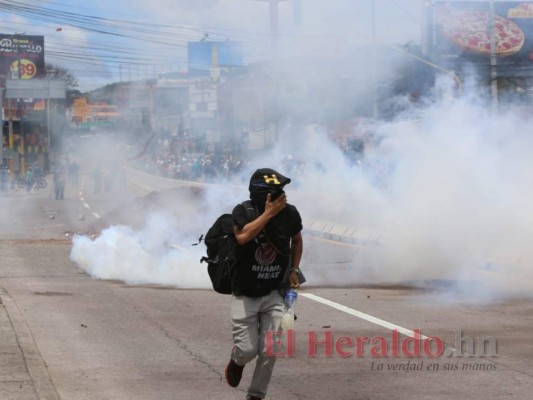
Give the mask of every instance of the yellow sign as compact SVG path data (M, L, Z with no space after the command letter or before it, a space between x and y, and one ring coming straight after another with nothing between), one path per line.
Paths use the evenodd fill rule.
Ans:
M21 59L13 62L11 66L12 75L16 76L20 79L30 79L34 77L37 71L35 64L31 61L27 59Z

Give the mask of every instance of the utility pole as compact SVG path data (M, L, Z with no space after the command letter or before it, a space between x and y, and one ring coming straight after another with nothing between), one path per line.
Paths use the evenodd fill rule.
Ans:
M489 5L489 27L488 27L490 35L490 75L491 85L492 107L493 112L496 113L498 110L498 92L497 59L495 33L495 19L494 0L490 0Z
M8 141L9 147L11 154L10 164L10 168L12 179L14 179L15 175L15 162L19 172L21 171L20 164L20 152L16 152L14 148L14 135L13 112L11 99L8 100L9 116ZM12 37L13 46L15 46L16 41L17 64L16 71L16 79L22 79L21 66L20 45L17 40L18 33L15 33ZM23 143L21 142L22 138L22 120L20 112L19 103L20 99L16 99L17 115L19 118L19 149ZM15 152L18 156L14 157ZM21 173L24 173L23 168Z
M428 44L429 37L428 33L429 25L429 18L428 13L431 6L431 0L421 0L421 53L425 58L428 54L429 42Z
M254 0L257 1L265 1L269 3L270 31L271 56L272 66L272 83L276 82L278 79L277 63L279 56L278 50L279 20L279 2L285 1L287 0ZM273 141L277 140L278 136L278 129L279 119L277 105L277 92L275 89L273 96L273 103L275 104L273 114L274 114Z
M371 24L371 40L372 44L371 51L371 72L370 70L371 78L372 104L372 118L377 119L379 115L377 87L376 68L377 70L377 52L376 45L377 47L376 32L376 21L375 4L375 0L370 0L370 4Z
M271 50L271 58L276 61L278 57L278 46L279 24L279 2L286 1L288 0L254 0L257 1L265 1L269 3L270 28Z
M25 108L24 99L19 98L17 101L17 111L19 122L19 154L20 160L19 167L21 176L24 176L26 167L25 162L25 148L23 126L23 119ZM23 79L23 65L21 61L20 48L20 44L21 43L17 42L17 50L18 72L18 79Z

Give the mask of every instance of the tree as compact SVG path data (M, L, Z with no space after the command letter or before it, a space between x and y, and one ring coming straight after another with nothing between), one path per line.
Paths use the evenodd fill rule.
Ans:
M57 65L46 63L45 68L46 78L61 79L66 79L66 84L68 89L72 89L78 86L79 82L77 77L71 72L67 69Z

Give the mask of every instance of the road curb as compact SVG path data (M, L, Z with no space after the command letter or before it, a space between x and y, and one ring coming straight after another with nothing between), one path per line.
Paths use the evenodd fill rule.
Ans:
M375 247L380 245L380 236L374 233L364 229L349 225L334 223L327 221L312 219L307 222L304 230L322 238L344 243L369 247Z
M59 396L49 374L46 364L34 340L30 330L25 320L16 304L9 294L4 288L0 288L0 299L6 310L10 321L14 330L28 371L36 392L40 400L60 400Z
M381 238L379 234L361 226L346 225L342 223L313 219L305 223L304 231L322 238L344 243L362 246L370 248L379 246L381 243ZM132 168L128 168L128 182L129 186L145 194L156 191L169 189L179 187L205 187L203 188L218 186L214 184L188 181L174 179L153 175Z

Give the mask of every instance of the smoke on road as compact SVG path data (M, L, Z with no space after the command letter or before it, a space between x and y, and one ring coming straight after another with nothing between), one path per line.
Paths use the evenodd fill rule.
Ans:
M293 40L279 40L280 61L250 75L259 80L265 75L276 85L275 110L281 115L295 116L293 121L278 119L276 146L253 157L249 166L235 182L246 182L254 169L268 166L279 170L293 180L288 189L289 199L300 209L306 228L311 221L322 220L355 227L365 237L379 238L377 245L369 246L360 245L337 247L306 236L303 266L311 285L346 286L369 283L450 282L455 293L487 299L502 295L529 294L523 289L533 277L529 266L533 260L533 251L528 247L533 235L532 188L531 119L504 103L500 113L493 113L474 82L466 84L461 99L453 99L456 83L447 74L437 78L432 94L426 98L411 97L413 85L430 82L429 73L402 53L383 46L369 50L369 31L346 34L345 24L319 23L308 16L335 21L335 15L346 15L348 26L354 27L351 3L324 16L323 3L313 2L317 7L306 5L303 25L295 30ZM127 223L107 228L94 240L81 236L74 237L72 259L95 278L118 279L133 283L154 283L205 288L210 286L205 266L198 263L205 246L190 247L190 243L207 230L216 217L248 197L246 184L229 195L218 185L205 187L203 198L171 203L146 218L146 223L133 228ZM396 96L380 93L382 104L388 113L386 122L365 122L355 131L366 143L364 159L350 159L328 135L326 123L354 115L355 109L371 114L373 84L375 80L403 95ZM255 103L244 98L241 104L231 104L237 110L251 108ZM386 21L384 10L378 7L379 25ZM401 36L400 29L381 29L391 35ZM366 20L370 10L365 8L357 17ZM311 121L308 110L319 110ZM177 210L186 203L186 213ZM417 94L427 92L421 86Z
M313 260L317 249L326 248L309 237L302 265L311 284L344 286L367 283L391 283L446 281L452 284L452 292L460 298L492 299L504 295L528 295L532 277L533 250L529 244L533 238L533 185L533 160L530 156L533 140L527 128L532 119L511 110L497 114L491 113L476 95L457 100L444 101L417 111L417 121L407 112L401 120L372 126L372 139L362 162L350 163L335 144L331 143L320 124L305 127L287 126L275 150L257 158L243 175L245 181L253 169L269 165L292 177L290 199L301 211L305 223L316 218L354 226L374 233L380 238L377 247L353 246L340 269L328 269ZM73 240L72 259L96 278L120 279L130 283L156 283L187 287L207 288L210 284L205 270L198 262L204 250L203 246L190 247L197 234L204 233L217 215L231 210L232 205L247 198L246 186L229 196L216 187L206 189L201 201L195 199L182 213L175 214L182 207L168 206L174 213L149 215L145 226L135 230L127 226L112 226L94 240L79 235ZM340 259L336 250L329 254L320 253L320 259ZM298 167L286 160L302 160Z

